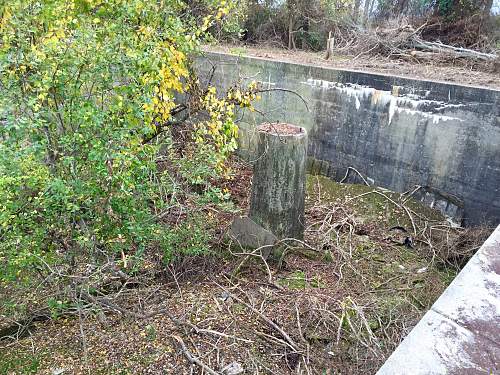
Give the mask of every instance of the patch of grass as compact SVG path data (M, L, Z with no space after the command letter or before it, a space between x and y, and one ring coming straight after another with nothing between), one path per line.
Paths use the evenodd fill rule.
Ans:
M298 289L296 290L306 289L307 287L316 288L320 288L324 286L320 278L321 277L316 276L312 277L313 278L308 279L304 271L297 270L283 278L278 280L277 283L282 286L286 287L290 289Z
M232 309L234 313L239 314L243 314L245 312L246 308L246 306L240 303L233 303L232 305Z
M36 374L40 366L41 358L40 356L25 353L11 352L0 352L0 375L17 374Z
M313 288L321 288L325 287L325 284L324 284L319 276L314 276L313 278L309 280L309 285Z
M290 289L305 289L307 285L306 276L304 272L299 270L295 271L286 277L279 280L278 279L278 284L282 286L285 286Z
M149 341L155 341L157 336L157 333L155 327L151 325L147 325L145 328L146 336Z
M10 299L6 299L0 303L0 311L4 314L8 316L14 316L15 314L24 313L26 309L26 306L22 304L20 305L15 301Z
M402 295L391 293L387 293L383 294L381 293L377 296L378 302L378 309L382 312L388 312L396 310L402 306L406 306L407 302L406 298Z
M229 49L229 53L235 55L242 57L246 55L247 54L247 50L243 47L234 47Z
M449 285L456 277L458 272L455 270L451 268L445 268L438 273L438 274L441 280L445 285Z

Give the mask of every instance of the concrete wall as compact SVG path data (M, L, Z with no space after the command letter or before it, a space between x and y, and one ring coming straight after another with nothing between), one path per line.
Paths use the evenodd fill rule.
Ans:
M242 124L242 149L248 157L254 157L252 129L263 121L280 121L304 126L309 132L309 155L321 173L338 180L344 177L348 167L354 167L376 185L402 192L412 189L416 185L426 186L454 199L449 209L456 211L455 202L462 202L466 224L478 224L486 221L497 224L500 220L500 91L388 76L295 64L258 58L240 57L216 53L208 53L196 62L202 77L208 75L212 66L216 66L214 82L225 88L239 79L245 81L258 80L266 88L284 88L298 92L308 104L308 110L299 96L283 91L265 92L256 107L260 112L244 113Z

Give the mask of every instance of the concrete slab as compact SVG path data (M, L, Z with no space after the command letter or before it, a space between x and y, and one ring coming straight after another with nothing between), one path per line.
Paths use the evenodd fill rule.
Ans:
M490 339L500 345L500 226L490 237L435 303L431 309L451 319L476 334L480 334Z
M499 226L435 303L430 310L415 327L377 373L377 375L460 374L500 374L500 226Z
M500 347L480 335L476 335L440 314L430 310L411 332L378 372L377 375L409 375L480 374L497 374L500 355Z

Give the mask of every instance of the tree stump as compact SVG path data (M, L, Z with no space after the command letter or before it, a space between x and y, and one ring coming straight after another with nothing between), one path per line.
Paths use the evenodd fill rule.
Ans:
M307 146L307 134L304 128L284 123L265 123L258 127L257 161L255 162L250 207L250 218L267 230L271 231L278 239L289 238L303 239L304 229L304 211Z

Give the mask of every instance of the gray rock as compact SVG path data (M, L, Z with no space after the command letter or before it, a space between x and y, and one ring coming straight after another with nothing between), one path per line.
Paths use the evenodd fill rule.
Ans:
M233 362L231 363L222 369L222 373L225 375L238 375L243 373L244 371L242 365L237 362Z
M256 249L263 246L269 246L263 249L262 248L262 253L265 258L270 254L273 245L277 242L277 238L273 233L257 224L251 219L248 217L236 217L233 222L227 234L227 237L244 248L249 249Z

